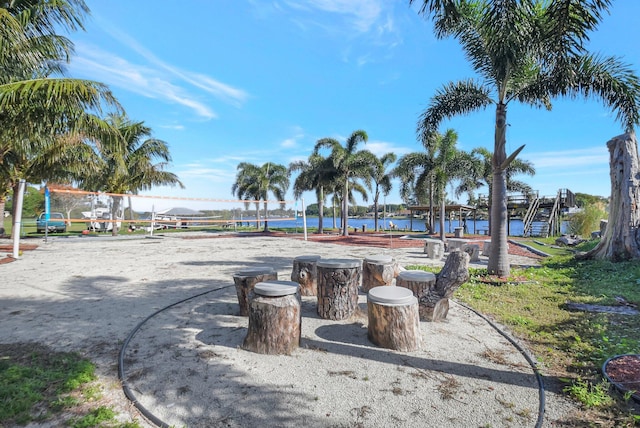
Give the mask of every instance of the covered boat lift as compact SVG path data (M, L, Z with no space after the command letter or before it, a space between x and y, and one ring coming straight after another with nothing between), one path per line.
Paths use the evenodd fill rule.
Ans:
M453 205L445 205L445 214L449 222L449 229L451 228L452 213L458 213L457 218L462 219L467 219L470 213L473 213L473 234L477 234L476 225L476 214L477 208L473 206L460 204ZM410 215L410 230L413 231L413 222L414 216L424 212L429 213L429 205L417 205L407 207ZM433 205L435 218L439 215L440 207L439 205ZM453 232L450 229L449 233ZM433 230L428 232L433 233Z

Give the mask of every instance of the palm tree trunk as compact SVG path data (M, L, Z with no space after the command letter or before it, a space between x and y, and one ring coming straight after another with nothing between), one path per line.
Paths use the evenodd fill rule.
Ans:
M317 233L322 235L323 231L323 224L324 212L323 214L324 208L324 198L323 187L319 186L317 195L318 207L319 212L318 215L318 226Z
M264 203L264 227L263 232L267 232L269 231L268 226L268 216L267 201L265 198Z
M348 225L348 177L345 177L345 181L343 193L343 199L342 203L343 209L342 221L343 227L342 236L349 236Z
M112 236L118 236L118 221L117 223L119 208L122 200L122 196L113 196L112 199L111 216L112 232Z
M501 167L506 158L506 105L503 103L498 103L496 110L495 138L494 142L495 146L492 161L493 176L492 179L492 198L490 218L492 227L491 236L491 247L487 269L489 274L504 277L509 276L510 270L508 255L507 230L507 204L506 181L506 171Z
M333 220L333 227L334 231L337 227L336 212L336 205L335 194L333 198L332 197L332 202Z
M379 217L378 214L378 197L376 197L374 201L374 228L375 232L378 232L379 231L378 222Z
M261 225L260 218L260 213L259 202L256 202L256 228L259 229L260 229L260 223Z
M440 216L439 216L440 238L441 242L446 242L445 229L446 203L446 199L444 189L443 189L441 193Z
M433 233L434 231L435 223L434 214L434 210L433 206L434 206L433 188L433 184L430 180L429 185L429 233Z

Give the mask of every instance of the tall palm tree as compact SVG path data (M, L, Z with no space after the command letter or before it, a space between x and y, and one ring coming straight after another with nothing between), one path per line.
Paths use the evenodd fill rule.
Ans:
M348 236L348 218L349 186L353 178L359 178L366 179L368 176L368 168L376 157L372 153L366 150L357 150L357 147L360 142L366 143L368 137L365 131L361 130L356 130L347 139L344 147L336 140L332 138L324 138L317 141L314 149L314 153L318 153L321 148L327 148L331 149L330 157L338 173L341 177L340 182L343 186L341 194L342 208L342 236Z
M87 159L87 165L94 165L94 173L85 173L77 177L77 182L86 190L112 193L111 219L116 220L122 208L123 194L136 194L140 191L148 190L157 185L175 185L185 188L176 175L166 170L171 160L168 144L161 140L153 138L145 138L151 136L152 130L141 122L135 122L123 115L111 115L106 120L117 133L108 133L95 144L93 156ZM117 222L113 221L112 234L117 235L118 231Z
M318 226L317 234L323 234L324 204L326 197L325 190L331 187L331 183L335 179L337 171L334 167L331 159L324 157L317 153L312 153L309 157L308 161L299 161L291 163L289 167L289 172L295 172L300 171L294 182L294 197L297 198L301 196L304 191L315 191L316 195L319 213Z
M47 136L54 139L68 132L81 131L87 134L103 133L109 127L96 116L88 112L101 112L104 105L108 105L120 111L120 107L108 88L101 83L78 79L50 78L51 74L61 74L64 70L64 63L68 61L73 50L73 44L66 37L59 35L57 31L72 31L83 29L82 22L89 10L83 0L0 0L0 165L4 164L4 158L11 152L35 152L36 147L34 141L42 142ZM5 198L9 188L6 181L0 181L0 211L4 211Z
M487 186L488 194L488 204L489 212L491 211L492 191L492 163L493 153L487 149L482 147L478 147L471 150L472 162L472 167L456 189L456 193L472 192L484 186ZM532 163L526 160L515 158L506 169L505 173L506 179L506 190L510 193L518 192L516 193L530 194L533 192L531 187L527 183L513 178L518 175L525 174L531 176L535 175L536 171ZM489 235L491 232L491 218L489 218Z
M393 176L393 172L386 169L397 160L397 156L393 153L388 153L378 158L376 156L376 161L371 166L371 180L374 188L373 191L374 213L374 228L376 232L379 230L378 221L379 217L378 208L380 194L387 196L390 192L392 187L391 180Z
M617 117L631 133L639 119L640 83L629 67L616 58L592 55L586 49L589 33L597 27L603 12L607 11L610 1L552 0L495 1L484 0L409 0L410 4L421 3L420 13L432 18L437 38L453 37L459 41L471 65L482 80L464 80L447 84L434 95L418 122L418 132L423 135L435 132L444 119L496 105L492 169L493 196L491 216L493 227L491 251L488 266L488 273L506 277L510 272L507 248L507 222L506 169L524 146L507 156L506 147L507 107L513 100L533 106L551 108L551 98L559 96L598 96L617 113Z
M259 166L246 162L242 162L237 167L237 172L236 180L232 187L232 193L237 195L239 199L244 199L251 198L257 201L263 200L264 218L264 232L268 232L268 194L272 193L278 201L281 201L281 207L285 207L284 198L289 186L289 180L290 172L285 166L269 162Z

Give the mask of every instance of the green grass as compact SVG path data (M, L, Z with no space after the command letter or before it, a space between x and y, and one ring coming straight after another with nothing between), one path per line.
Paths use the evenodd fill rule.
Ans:
M609 389L600 372L603 363L615 354L640 353L640 315L625 315L567 310L567 302L587 303L601 305L616 305L621 298L632 305L640 305L640 262L613 263L600 261L580 261L569 255L559 255L543 259L541 268L512 269L512 277L520 280L495 286L482 281L487 271L483 269L470 269L472 279L460 287L454 295L456 299L495 319L514 335L526 343L551 379L565 382L564 390L588 410L588 418L594 425L615 426L631 426L640 420L640 410ZM587 243L577 248L583 252L594 243ZM440 269L421 267L434 272Z
M114 411L104 406L86 406L100 399L99 387L96 383L95 368L91 362L74 353L66 353L54 352L43 346L35 344L0 345L0 422L0 426L24 425L30 422L51 423L57 425L65 420L75 427L107 426L112 427L136 427L136 423L124 425L116 420ZM80 415L70 421L66 412Z

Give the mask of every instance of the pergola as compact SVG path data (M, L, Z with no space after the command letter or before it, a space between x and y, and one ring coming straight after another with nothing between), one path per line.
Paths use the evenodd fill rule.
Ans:
M473 234L477 234L476 225L476 214L477 208L473 206L460 204L453 205L445 205L445 214L449 222L449 233L452 232L451 228L452 214L457 213L457 219L464 219L468 218L469 214L473 212ZM408 206L410 217L410 230L413 231L413 221L414 215L424 212L429 212L429 205L417 205L415 206ZM434 206L434 212L437 216L440 211L440 206Z

